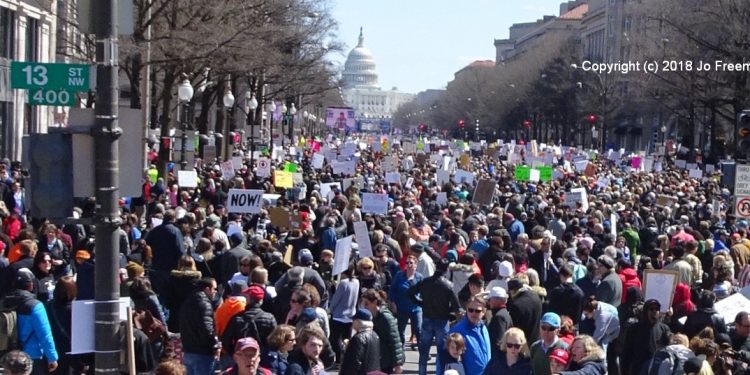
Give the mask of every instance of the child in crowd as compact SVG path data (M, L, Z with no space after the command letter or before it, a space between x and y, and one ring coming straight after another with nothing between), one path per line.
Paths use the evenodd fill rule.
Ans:
M437 370L437 375L443 375L446 370L455 370L460 375L466 375L463 364L461 362L462 356L466 349L464 338L460 333L453 333L447 336L446 336L444 348L439 352L441 368Z
M568 363L569 357L569 353L565 350L561 348L557 348L552 351L549 356L550 370L550 374L558 374L566 369Z

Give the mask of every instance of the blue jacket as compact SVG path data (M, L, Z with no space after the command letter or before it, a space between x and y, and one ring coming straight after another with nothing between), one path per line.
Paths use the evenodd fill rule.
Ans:
M322 232L320 241L321 249L335 250L336 246L337 238L335 228L329 227Z
M511 239L514 243L519 235L525 233L525 229L522 222L516 219L511 223L507 229L511 237Z
M411 287L422 281L424 277L420 273L416 272L414 277L412 280L408 280L407 276L405 271L399 271L392 280L388 295L389 299L395 303L397 308L397 313L408 312L416 312L421 311L421 307L413 303L408 297L406 292Z
M458 332L463 336L466 346L466 350L463 355L462 362L467 374L481 374L490 361L491 351L491 347L489 335L487 328L482 321L477 325L472 324L467 317L463 317L448 333Z
M18 339L22 346L22 350L28 354L33 360L45 358L50 362L54 362L58 361L58 354L55 347L51 329L45 307L41 302L37 300L33 294L25 290L16 289L9 294L3 302L4 306L15 308L17 315Z

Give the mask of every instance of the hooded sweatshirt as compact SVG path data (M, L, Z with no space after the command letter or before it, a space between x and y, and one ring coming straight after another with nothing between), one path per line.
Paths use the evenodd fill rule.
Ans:
M633 268L622 268L618 274L622 282L622 290L627 291L629 287L635 287L642 291L642 285L640 280L638 277L637 271ZM621 303L625 304L627 295L626 293L622 293Z

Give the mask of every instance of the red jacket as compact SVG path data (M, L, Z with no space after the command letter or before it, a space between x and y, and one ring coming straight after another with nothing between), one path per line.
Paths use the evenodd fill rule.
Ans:
M636 287L640 290L642 290L642 286L641 282L638 277L636 270L632 268L623 268L618 274L621 280L622 284L622 298L621 303L625 304L625 299L627 295L626 291L630 287Z

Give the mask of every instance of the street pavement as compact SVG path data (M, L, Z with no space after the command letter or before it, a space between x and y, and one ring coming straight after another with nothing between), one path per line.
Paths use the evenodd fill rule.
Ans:
M404 365L402 374L418 374L418 368L419 354L417 346L412 350L410 345L407 345L405 349L406 360ZM431 349L432 358L428 363L427 374L436 374L435 364L436 349L434 344ZM411 337L410 332L410 327L407 325L406 336L407 338ZM334 375L339 375L339 371L328 371L329 374ZM343 375L350 375L348 374L340 374ZM470 374L474 375L478 374Z

